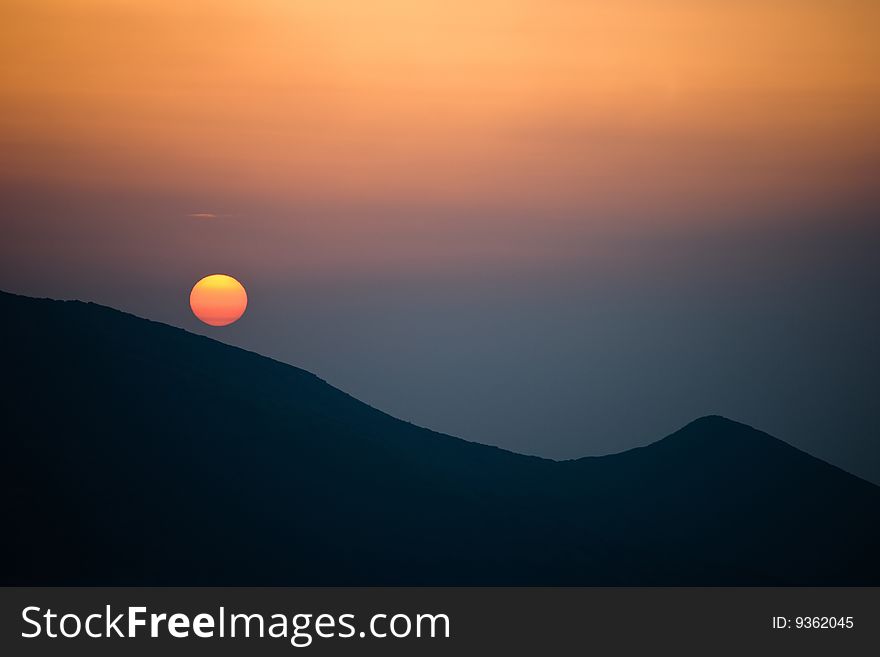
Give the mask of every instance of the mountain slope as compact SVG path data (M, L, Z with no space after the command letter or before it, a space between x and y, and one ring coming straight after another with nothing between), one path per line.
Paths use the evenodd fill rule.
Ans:
M2 352L7 391L0 402L4 420L4 554L1 584L879 584L880 489L749 427L717 417L703 418L651 446L611 456L559 462L523 456L432 432L395 419L360 402L302 370L177 329L92 304L40 300L0 293Z

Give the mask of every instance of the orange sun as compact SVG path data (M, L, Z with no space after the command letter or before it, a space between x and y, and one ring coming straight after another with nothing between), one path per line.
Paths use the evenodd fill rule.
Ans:
M196 317L206 324L213 326L226 326L238 320L243 314L247 306L247 295L245 289L239 281L232 277L224 274L213 274L203 278L194 285L190 294L190 306Z

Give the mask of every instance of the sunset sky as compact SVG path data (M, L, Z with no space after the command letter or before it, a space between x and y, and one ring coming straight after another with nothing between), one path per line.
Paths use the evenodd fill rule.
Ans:
M204 333L302 367L383 410L439 431L557 459L619 450L658 438L701 414L718 413L755 425L858 474L880 481L876 404L880 300L880 4L874 0L302 0L4 0L0 15L0 180L3 230L0 288L25 294L91 300ZM250 302L245 318L227 329L202 328L189 313L188 294L196 280L220 271L244 282Z

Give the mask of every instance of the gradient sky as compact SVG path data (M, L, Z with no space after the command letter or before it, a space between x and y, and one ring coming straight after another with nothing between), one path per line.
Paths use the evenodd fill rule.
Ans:
M0 186L3 201L0 288L25 294L92 300L210 335L311 370L344 390L399 417L461 437L555 458L607 453L650 442L704 413L720 413L756 426L858 474L880 482L877 399L880 364L880 190L880 4L874 0L618 0L371 0L6 0L0 10ZM219 271L243 281L251 301L244 320L224 330L202 327L188 311L188 293L195 280Z

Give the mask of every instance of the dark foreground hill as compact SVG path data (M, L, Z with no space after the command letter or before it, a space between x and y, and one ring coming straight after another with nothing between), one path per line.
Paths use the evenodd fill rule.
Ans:
M438 434L395 419L356 400L305 371L180 330L91 304L40 300L0 293L3 368L2 553L0 584L270 584L515 584L590 585L781 584L880 584L880 489L752 428L718 417L702 418L655 444L616 455L561 462L528 457Z

